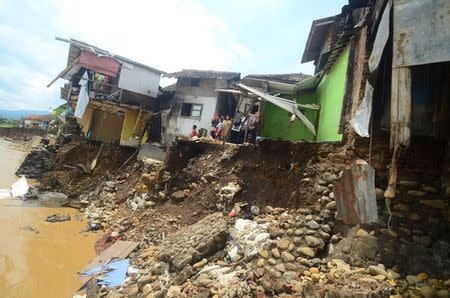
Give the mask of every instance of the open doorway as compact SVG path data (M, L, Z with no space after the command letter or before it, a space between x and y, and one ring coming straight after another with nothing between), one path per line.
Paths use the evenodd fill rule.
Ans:
M234 117L236 112L237 102L235 96L231 93L223 92L219 92L217 105L216 112L220 115L224 117L229 116L232 118Z

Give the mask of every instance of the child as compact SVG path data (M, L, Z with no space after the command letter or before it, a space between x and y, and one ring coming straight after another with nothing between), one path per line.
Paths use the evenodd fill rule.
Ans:
M220 140L222 135L222 132L224 125L222 118L218 124L217 123L215 134L215 138L219 140Z
M190 134L190 137L193 138L198 136L197 130L197 126L195 125L193 125L192 130Z

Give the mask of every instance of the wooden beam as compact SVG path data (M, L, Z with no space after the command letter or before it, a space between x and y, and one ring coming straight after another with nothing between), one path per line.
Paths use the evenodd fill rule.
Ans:
M407 147L410 145L410 135L411 107L411 70L407 67L400 68L392 68L391 109L391 123L390 131L391 129L390 144L391 150L394 150L395 146L400 145Z

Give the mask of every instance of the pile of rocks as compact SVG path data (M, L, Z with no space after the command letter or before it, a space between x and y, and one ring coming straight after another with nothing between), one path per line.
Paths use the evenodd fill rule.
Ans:
M221 213L213 213L194 224L172 235L160 244L159 248L158 259L167 262L174 271L182 270L188 264L200 261L203 257L208 256L224 247L228 232L227 222L224 219Z

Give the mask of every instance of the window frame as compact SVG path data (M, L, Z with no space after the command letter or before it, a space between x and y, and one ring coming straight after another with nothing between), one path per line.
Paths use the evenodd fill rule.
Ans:
M199 103L185 102L183 102L180 111L180 117L187 118L200 119L202 115L204 105ZM190 111L188 116L182 114L183 110L183 105L189 105L191 106ZM194 111L200 112L198 116L194 116L192 115ZM199 109L194 109L194 107L199 107Z
M193 87L199 87L200 85L200 79L196 78L191 78L190 82L190 86Z

